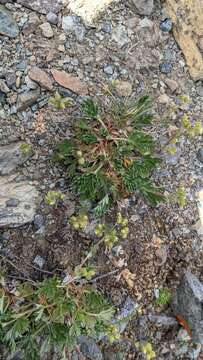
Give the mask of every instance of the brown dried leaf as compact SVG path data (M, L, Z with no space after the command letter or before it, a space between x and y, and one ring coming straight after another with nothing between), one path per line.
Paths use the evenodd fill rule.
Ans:
M136 277L136 275L132 273L127 269L124 269L121 273L122 276L126 282L129 287L132 288L134 287L134 281Z

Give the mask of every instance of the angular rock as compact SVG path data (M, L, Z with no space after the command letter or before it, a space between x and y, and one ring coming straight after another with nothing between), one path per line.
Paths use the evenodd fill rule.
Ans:
M117 81L115 85L116 90L119 96L126 97L130 96L132 93L132 84L126 81Z
M118 47L122 47L128 43L128 35L127 30L124 25L119 24L116 28L114 28L112 35L112 39L120 46Z
M63 1L61 0L17 0L17 2L30 9L40 13L43 14L48 14L51 10L51 12L58 13L62 7L63 3Z
M104 360L125 360L126 357L125 357L124 353L119 352L105 351L104 354Z
M88 94L88 88L86 84L82 82L81 81L78 77L73 76L65 72L56 70L53 69L51 72L55 81L62 86L68 89L77 94L83 95L84 96Z
M177 289L172 306L173 306L173 310L175 314L178 318L180 322L182 322L187 328L189 332L192 337L193 342L203 344L203 284L198 280L199 279L190 272L186 272L183 277Z
M102 353L100 349L97 345L94 340L86 336L80 336L79 338L79 342L80 350L84 356L88 359L93 360L103 360L103 356Z
M203 148L200 148L197 153L197 158L203 165Z
M136 310L138 306L130 297L127 297L120 310L115 317L115 321L113 322L117 323L118 321L118 325L119 333L123 333L129 322L131 317L132 317Z
M38 87L36 90L32 90L18 95L17 105L17 109L20 110L24 110L35 103L39 97L40 95L40 90Z
M25 181L19 182L15 182L14 176L2 176L0 179L0 227L18 227L33 221L36 211L37 206L38 192L35 187L31 184ZM7 202L11 199L16 199L16 206L14 207L7 206Z
M2 5L0 5L0 34L7 36L10 38L14 38L18 36L19 32L19 29L17 23L13 17L11 13L7 8Z
M136 10L136 12L140 15L144 15L148 16L151 15L151 14L153 10L154 5L154 1L152 0L132 0L133 4L134 3Z
M12 173L18 166L23 164L32 154L31 150L30 153L26 152L26 154L23 150L23 143L19 142L17 143L13 143L9 145L3 146L0 147L0 175L8 175Z
M40 28L44 37L48 38L52 38L54 34L53 31L53 30L49 22L46 22L42 24L41 23Z
M42 70L36 66L35 65L28 73L28 74L31 79L32 80L36 82L42 87L50 91L54 88L53 87L52 81L45 71Z
M72 16L68 15L70 16L64 16L62 19L62 27L65 32L70 34L71 33L75 34L76 38L79 42L81 42L83 41L85 36L85 32L86 32L84 27L80 22L80 18L77 16Z
M165 83L171 91L173 93L177 90L179 86L178 82L172 79L167 78L167 79L164 80Z
M171 317L164 315L149 315L147 316L149 320L149 321L153 323L158 327L171 327L178 325L178 324L177 320L173 317Z
M45 259L44 259L39 255L37 255L34 260L33 263L39 267L41 269L42 269L45 263Z
M51 10L47 15L46 17L48 22L51 24L56 25L58 24L58 17L55 13L54 14Z
M1 78L0 80L0 91L7 94L10 90L6 84Z

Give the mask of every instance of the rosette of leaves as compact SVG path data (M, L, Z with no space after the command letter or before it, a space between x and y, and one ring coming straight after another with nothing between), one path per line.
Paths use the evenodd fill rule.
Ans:
M55 160L63 162L67 168L67 174L72 184L75 193L83 199L91 200L95 205L93 211L96 216L101 216L110 206L114 202L122 198L129 196L133 191L138 190L151 204L155 205L161 200L163 200L163 194L161 188L156 186L151 179L151 173L160 161L154 154L155 147L155 143L151 135L144 129L152 123L151 106L151 101L148 96L144 96L134 103L121 102L117 103L114 100L109 109L102 108L90 98L86 99L82 105L82 117L75 121L75 136L71 139L65 139L57 148L54 157Z
M49 278L34 286L29 283L23 283L14 291L10 291L5 282L0 284L0 343L4 345L9 355L13 354L17 351L22 352L23 360L37 360L43 358L44 354L49 353L54 349L57 350L62 359L68 359L71 352L77 345L79 335L85 335L97 337L101 334L108 334L111 327L111 320L114 314L114 310L101 293L93 290L87 286L76 286L76 283L72 282L65 284L57 277ZM86 267L80 270L82 277L90 278L90 269Z

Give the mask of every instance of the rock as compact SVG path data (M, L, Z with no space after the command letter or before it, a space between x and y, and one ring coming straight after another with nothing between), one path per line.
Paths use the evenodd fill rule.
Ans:
M106 22L102 24L101 29L103 32L107 33L111 33L112 31L112 26L110 22Z
M54 88L53 87L52 81L45 71L42 70L36 66L35 65L28 73L28 74L31 79L32 80L36 82L42 87L50 91Z
M140 29L145 28L149 28L149 29L153 28L154 24L151 20L146 17L145 18L140 20L138 27Z
M17 23L14 19L10 11L8 11L8 9L2 5L0 5L0 34L7 36L10 38L14 38L18 36L19 34L19 29Z
M19 111L27 109L28 107L32 105L36 102L40 95L40 90L38 87L36 90L32 90L18 95L17 104L17 108Z
M10 88L12 88L12 86L14 86L16 82L16 75L13 71L13 73L7 73L5 77L7 86Z
M55 81L62 86L68 89L77 94L83 95L84 96L88 94L88 88L86 84L82 82L79 78L62 71L60 71L53 69L51 72Z
M161 73L167 74L171 72L172 71L172 67L171 63L169 63L165 62L165 63L160 64L160 69Z
M105 351L104 354L104 360L125 360L125 356L124 353L118 352Z
M93 360L103 360L103 356L101 351L93 339L90 338L85 336L80 336L79 338L79 342L80 350L84 356L88 359Z
M113 66L109 65L108 65L104 67L104 72L108 75L113 75L114 71L114 70Z
M138 307L138 304L137 304L128 296L122 306L119 312L116 314L114 323L117 323L119 331L119 333L123 333L125 330L130 320L130 319L133 315Z
M38 233L43 233L44 229L44 219L42 215L40 214L36 214L34 218L34 223L35 229L36 229Z
M10 199L6 201L6 206L9 207L17 207L19 205L20 201L18 199L14 198L10 198Z
M177 90L179 86L178 82L172 79L167 78L167 79L164 80L165 83L171 91L173 93Z
M164 19L163 21L161 21L160 25L160 29L164 32L170 32L172 29L173 24L171 19L169 18Z
M39 267L41 269L42 269L45 263L45 260L39 255L37 255L34 260L33 263Z
M199 86L198 88L197 86L197 94L201 97L203 97L203 86Z
M156 326L161 327L170 327L177 326L178 324L178 323L174 317L170 317L165 315L148 315L148 317L149 321L155 324Z
M46 18L49 23L53 25L57 25L58 23L58 16L54 13L51 11L47 14Z
M62 7L63 3L62 4L62 0L21 0L17 0L17 2L30 9L42 14L48 14L50 11L54 13L58 13Z
M49 22L46 22L44 23L39 26L42 32L42 35L47 38L52 38L54 34L53 31L53 30Z
M13 143L9 145L3 146L0 147L0 175L8 175L12 173L16 168L24 163L32 154L32 152L28 153L23 151L23 143L19 142L17 143Z
M166 94L161 94L158 98L158 102L161 104L168 104L170 101L170 99L168 95Z
M197 154L197 158L203 165L203 148L202 148L198 150Z
M115 27L112 33L112 39L120 46L118 47L122 47L128 43L128 35L127 30L124 25L119 24L116 28Z
M203 284L198 280L199 279L190 272L186 272L183 277L178 287L172 304L174 313L179 319L183 323L187 326L191 334L193 342L203 344L203 320L202 322L203 316Z
M6 94L10 91L10 90L6 84L1 78L0 80L0 91L1 91Z
M86 32L84 27L80 22L80 18L76 16L72 16L71 15L67 16L63 16L62 21L62 27L65 32L69 34L73 33L74 35L75 33L76 39L80 42L82 42L84 40L85 34Z
M144 15L148 16L151 15L151 14L153 10L154 5L154 1L152 0L132 0L133 4L134 3L136 10L136 12L140 15Z
M38 197L38 193L35 187L31 184L25 181L19 182L15 182L14 176L2 176L0 179L0 227L18 227L24 225L33 221L35 215L37 204ZM8 201L11 201L11 199L15 199L16 206L7 206Z
M115 85L116 90L119 96L125 97L129 97L132 93L132 84L126 81L117 81Z
M31 80L29 76L27 76L29 75L25 76L25 80L24 81L28 89L32 89L33 90L38 88L38 84L36 82Z

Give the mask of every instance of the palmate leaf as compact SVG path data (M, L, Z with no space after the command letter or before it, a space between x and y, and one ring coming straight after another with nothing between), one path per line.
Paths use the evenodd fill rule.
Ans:
M110 198L108 194L106 194L103 199L98 202L97 206L93 209L93 213L95 217L101 217L109 208L111 203Z
M63 162L67 160L68 156L71 156L73 152L74 148L74 144L72 140L66 139L64 141L59 144L58 145L55 151L53 156L53 160L56 161Z
M147 155L151 154L154 150L155 144L153 138L152 139L151 135L147 134L142 131L135 130L129 137L129 142L133 144L136 150L137 150L143 155Z
M91 118L96 118L98 115L100 110L98 104L95 102L94 102L92 98L87 98L89 99L85 99L82 104L82 107L84 114Z

